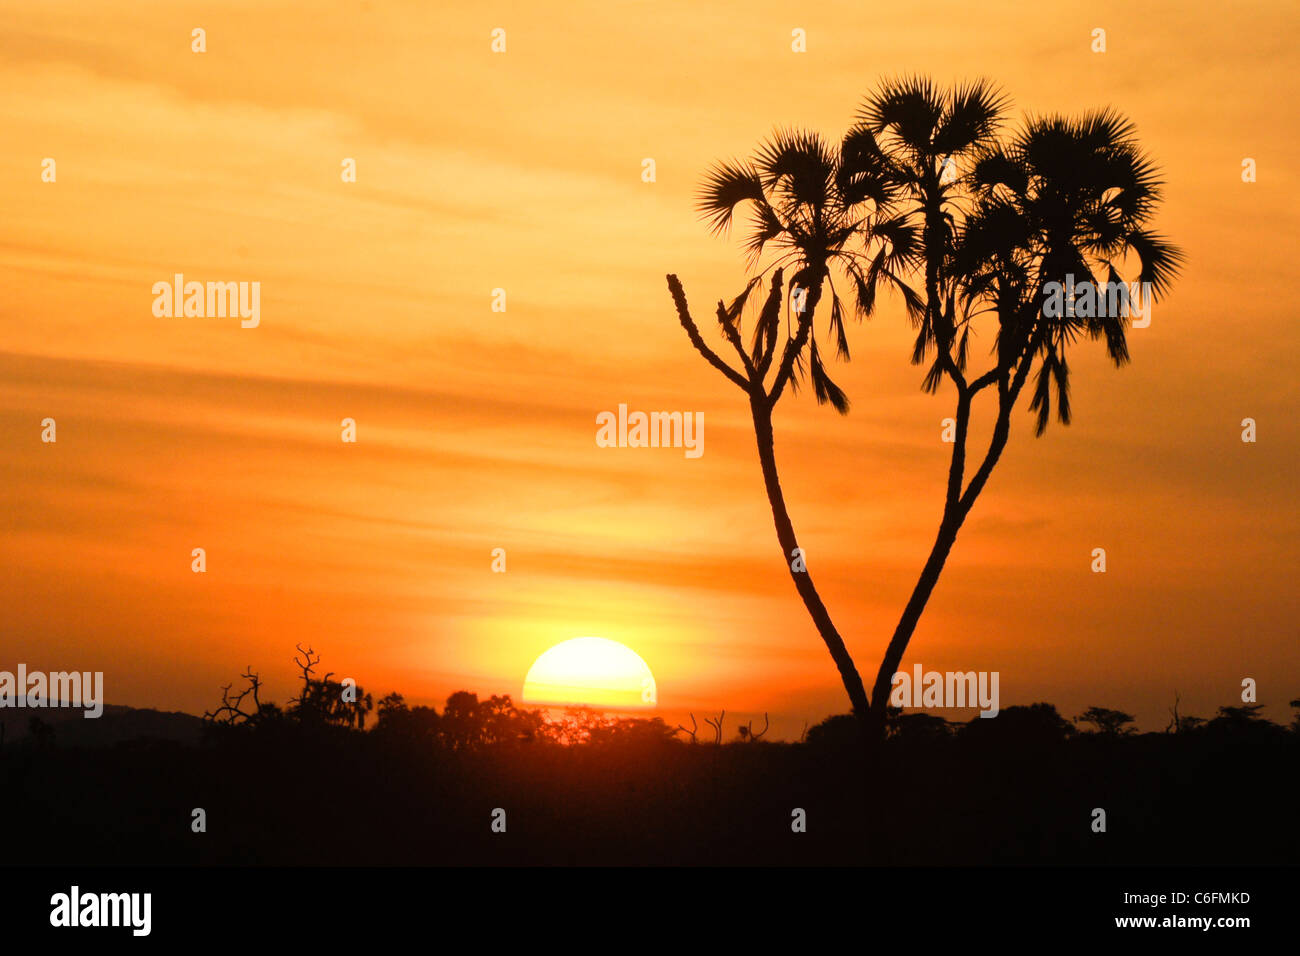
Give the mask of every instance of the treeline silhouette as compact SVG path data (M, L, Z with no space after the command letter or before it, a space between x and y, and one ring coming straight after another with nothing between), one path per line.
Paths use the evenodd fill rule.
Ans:
M195 742L142 737L102 747L62 746L52 724L0 748L0 796L11 854L36 863L499 864L677 864L1278 863L1296 860L1300 833L1294 807L1300 775L1300 712L1288 728L1263 718L1258 703L1222 707L1211 720L1182 716L1175 704L1164 732L1136 733L1130 714L1094 706L1070 722L1049 703L1006 707L994 718L955 723L931 714L890 712L886 742L865 759L859 720L845 713L822 721L795 743L767 741L751 723L717 745L656 718L630 718L573 708L557 719L516 706L511 697L453 693L442 708L411 706L396 692L377 701L349 682L314 676L319 657L307 650L299 693L284 706L261 700L261 679L249 669L239 692L227 687ZM204 810L206 832L193 832L194 809ZM796 809L804 812L806 832L792 829ZM1097 809L1105 810L1106 832L1094 830ZM504 833L491 828L504 815Z

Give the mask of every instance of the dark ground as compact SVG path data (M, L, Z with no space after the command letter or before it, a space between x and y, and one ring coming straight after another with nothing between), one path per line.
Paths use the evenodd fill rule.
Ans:
M1227 864L1294 863L1300 859L1300 733L1264 721L1219 719L1189 732L1116 736L1075 733L1052 712L1009 707L996 719L954 729L906 719L869 767L852 741L851 721L837 717L810 732L808 743L689 744L648 733L569 747L533 741L454 747L436 734L364 732L281 721L267 728L203 728L184 715L133 716L126 710L105 714L94 741L77 743L73 730L40 743L29 734L0 748L0 819L4 819L6 858L32 863L355 864ZM122 718L154 731L155 739L123 739ZM206 810L207 832L191 833L191 810ZM792 809L807 813L807 833L791 832ZM506 810L506 833L491 832L493 808ZM1092 832L1092 810L1105 809L1107 833Z

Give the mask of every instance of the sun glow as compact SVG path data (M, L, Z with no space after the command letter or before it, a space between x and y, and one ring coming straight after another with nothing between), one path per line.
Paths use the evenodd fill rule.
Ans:
M649 667L636 653L621 643L598 637L577 637L553 646L538 657L525 678L522 697L525 703L593 706L626 709L654 707L657 703L657 687Z

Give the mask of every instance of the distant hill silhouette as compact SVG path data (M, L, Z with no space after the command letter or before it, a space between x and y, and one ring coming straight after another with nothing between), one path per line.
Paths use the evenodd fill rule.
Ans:
M102 716L92 719L84 718L82 710L74 708L16 709L0 709L0 722L6 743L15 743L31 735L31 717L36 717L54 729L56 739L61 746L80 747L110 747L123 742L142 740L162 740L194 745L202 739L206 723L201 717L181 712L165 712L150 708L139 708L117 705L105 705Z

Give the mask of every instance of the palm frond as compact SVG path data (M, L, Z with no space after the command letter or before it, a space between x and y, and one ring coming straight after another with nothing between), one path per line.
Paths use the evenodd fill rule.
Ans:
M1036 413L1035 430L1035 436L1040 437L1044 434L1050 421L1051 407L1051 400L1050 393L1052 382L1052 375L1047 357L1045 356L1036 376L1033 394L1029 407L1030 411Z
M820 208L826 205L832 197L832 186L838 167L838 158L817 133L788 129L778 129L758 150L756 162L761 174L763 186L769 190L782 189L794 204Z
M850 403L844 391L831 380L824 367L815 340L812 340L809 367L815 395L819 404L831 404L839 414L847 414Z
M911 221L908 213L888 218L876 220L871 227L872 234L885 239L888 245L888 263L893 267L920 264L922 229Z
M1163 237L1147 230L1134 230L1125 238L1125 247L1137 253L1141 263L1141 270L1138 278L1141 283L1149 283L1155 294L1162 296L1168 292L1174 278L1179 274L1185 257L1182 251Z
M731 225L736 207L746 201L754 202L761 209L770 209L758 172L747 163L723 162L717 164L708 171L697 202L697 209L709 225L710 231L715 234L725 233Z
M837 345L837 355L845 361L850 360L849 346L844 325L843 307L839 296L832 291L831 301L832 305L829 325L831 333L834 337Z
M786 227L769 204L764 202L756 206L753 229L743 244L751 262L756 262L769 243L783 233Z
M919 76L905 76L884 81L865 101L858 112L858 119L878 135L888 131L903 146L914 154L933 153L933 134L944 112L942 96L930 78Z
M720 300L718 310L720 324L734 328L738 330L740 327L739 318L750 294L760 281L760 277L755 276L749 280L742 291L735 297L730 305L725 307Z
M1116 308L1113 315L1109 309L1106 315L1097 320L1093 329L1093 337L1103 336L1106 341L1107 354L1118 368L1130 360L1126 337L1126 328L1129 324L1131 305L1128 288L1112 264L1108 263L1108 283L1110 287L1118 289Z
M1057 418L1062 425L1067 426L1071 423L1071 412L1069 382L1069 369L1064 353L1058 355L1053 351L1052 372L1052 377L1055 387L1057 402Z
M999 185L1005 186L1017 195L1023 196L1029 186L1029 176L1025 167L1007 152L1000 148L981 154L972 165L970 175L972 183L977 189L990 190Z
M774 346L780 323L780 312L783 295L783 271L779 268L774 271L768 296L765 301L755 326L751 346L752 360L755 366L760 366L764 356L774 352Z
M948 92L944 111L937 124L932 141L933 151L945 155L954 155L984 144L994 135L1001 124L1003 114L1010 101L995 85L983 79L972 82L958 85Z

